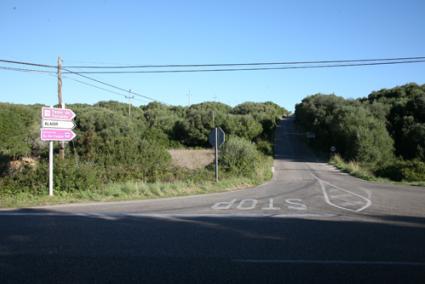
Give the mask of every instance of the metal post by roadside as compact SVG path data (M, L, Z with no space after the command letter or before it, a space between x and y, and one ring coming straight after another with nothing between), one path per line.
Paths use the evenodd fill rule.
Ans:
M215 127L215 174L216 182L218 182L218 129L219 128Z

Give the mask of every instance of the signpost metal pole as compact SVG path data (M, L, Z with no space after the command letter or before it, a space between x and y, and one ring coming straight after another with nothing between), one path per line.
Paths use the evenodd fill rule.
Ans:
M217 183L218 181L218 153L218 149L225 141L225 134L223 130L219 127L214 127L210 132L208 136L208 140L210 144L210 145L214 147L215 157L215 179Z
M53 196L53 141L50 141L49 144L49 196Z
M218 182L218 129L219 128L215 127L215 174L216 182Z

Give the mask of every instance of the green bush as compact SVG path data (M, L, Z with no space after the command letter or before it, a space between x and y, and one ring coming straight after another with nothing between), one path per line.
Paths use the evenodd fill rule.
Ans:
M393 158L393 142L386 128L385 121L381 121L358 101L345 100L344 98L333 95L325 95L317 94L306 98L296 106L296 116L297 122L306 129L317 134L315 142L323 151L328 152L331 146L336 146L337 151L346 160L379 165L382 165Z
M264 140L260 140L256 142L256 146L258 150L264 154L269 156L273 156L274 154L273 144L268 141Z
M37 143L39 135L39 123L40 119L35 109L27 106L8 104L0 104L0 154L7 155L16 158L30 155L33 149L37 148Z
M231 113L235 114L244 115L249 115L253 117L255 121L261 124L262 131L259 133L258 138L264 139L272 142L274 137L274 133L277 125L279 121L283 116L286 116L290 113L285 109L272 102L258 103L251 102L247 102L238 105L234 107Z
M48 168L47 163L38 163L36 167L26 166L17 170L8 169L8 174L0 179L0 195L8 194L18 192L29 192L34 194L38 194L43 192L47 192L48 184Z
M245 140L245 139L233 136L234 137L230 137L223 147L220 157L220 163L225 170L239 176L251 177L255 175L256 169L261 161L261 154L257 150L255 145L249 141Z
M412 182L425 181L425 163L419 160L408 160L404 161L402 160L398 160L393 163L377 170L375 174L379 176L389 178L393 180L400 181L404 180L405 181Z
M74 160L62 160L56 159L55 163L54 172L54 179L55 189L59 191L71 192L72 191L92 191L101 188L107 181L101 178L104 172L102 168L91 162L77 162Z
M404 159L409 160L419 159L425 162L425 85L419 85L412 83L389 89L384 89L371 93L367 99L363 99L372 110L374 104L380 104L378 114L382 121L385 121L388 129L395 143L396 154Z

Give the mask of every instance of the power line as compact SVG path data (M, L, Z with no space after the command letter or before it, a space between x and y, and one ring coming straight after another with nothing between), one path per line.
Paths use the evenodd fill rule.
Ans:
M8 67L4 66L0 66L0 70L15 71L29 73L27 72L32 72L41 73L53 76L57 73L53 71L38 70L34 69L22 68ZM62 77L88 86L89 86L114 94L118 95L122 97L126 97L126 95L103 88L83 81L73 78L65 76ZM146 102L135 98L134 99L141 102ZM129 92L127 90L123 89L125 92ZM133 91L130 93L134 93Z
M63 78L71 80L87 86L88 86L111 93L121 97L124 97L125 99L126 95L124 94L123 94L110 90L109 90L105 88L100 87L93 84L88 83L77 79L66 76L63 76ZM141 101L143 100L138 100Z
M25 72L29 73L27 72L45 73L51 74L55 74L57 72L51 71L41 70L25 68L20 68L12 67L0 66L0 69L5 70L12 71Z
M79 72L72 71L66 68L62 68L68 72L63 72L63 73L74 74L76 75L92 81L102 84L115 89L129 93L127 92L129 91L125 89L97 79L84 75L83 75ZM150 100L155 101L159 101L155 99L144 95L142 95L133 91L131 93L134 95Z
M65 74L73 74L81 77L123 92L128 93L128 90L82 74L139 74L162 73L185 73L208 72L224 72L247 71L275 70L296 69L334 68L341 67L369 66L380 65L408 64L425 62L425 57L399 57L397 58L369 59L335 60L303 61L281 62L270 62L240 63L218 64L201 64L179 65L148 65L108 66L84 66L79 66L79 68L130 68L183 67L190 67L237 66L292 65L299 65L297 66L263 67L241 68L190 69L177 70L146 70L124 71L80 71L78 72L70 70L71 67L63 68ZM57 68L56 66L29 62L8 60L0 59L0 62L11 64L16 64L48 68ZM57 73L53 71L23 68L0 66L2 70L25 72L34 72L52 74ZM71 79L81 83L109 92L113 92L112 91L84 82L75 79ZM141 98L156 101L154 98L139 94L133 91L132 94ZM124 96L122 93L118 95ZM309 64L307 65L300 65L301 64ZM75 65L73 68L77 68Z
M126 92L128 92L128 90L116 86L99 80L88 76L83 75L78 72L75 72L70 70L66 68L62 68L62 69L68 71L62 73L69 73L77 75L87 79L107 86L116 89ZM50 68L57 68L57 66L44 64L20 61L14 61L10 60L0 59L0 62L12 64L17 64L24 65L41 67ZM18 71L36 72L51 73L55 73L48 71L42 70L28 69L20 68L6 67L2 67L4 68L0 68L0 69ZM154 101L158 101L156 99L143 95L137 93L133 91L132 93L137 96L150 100Z
M113 65L107 66L91 65L69 66L64 66L68 68L89 69L120 69L143 68L165 68L198 67L221 67L228 66L226 67L237 66L247 66L270 65L287 65L310 64L320 64L343 63L370 62L383 61L420 60L425 60L425 56L419 56L415 57L407 57L385 58L363 59L354 59L332 60L325 60L303 61L268 62L262 62L240 63L230 63L208 64L175 64L153 65Z
M410 64L415 63L424 63L425 59L421 60L414 60L382 62L353 63L343 64L332 64L312 65L292 66L270 67L237 68L208 69L194 69L172 70L147 70L125 71L80 71L78 72L81 77L83 73L84 74L144 74L167 73L187 73L210 72L252 71L273 70L303 69L333 68L344 67L373 66L380 65Z
M29 62L19 61L14 61L10 60L0 59L0 62L4 63L15 64L25 65L41 67L52 68L57 68L57 66L53 65L42 64Z
M347 63L352 63L367 62L371 63L376 62L395 61L418 60L425 60L425 56L418 56L414 57L403 57L383 58L361 59L353 59L331 60L322 60L302 61L264 62L238 63L231 63L209 64L175 64L153 65L121 65L107 66L91 65L69 66L63 66L66 68L93 69L118 69L141 68L167 68L196 67L218 67L245 66L273 65L288 65L311 64L324 64ZM43 64L30 62L0 59L0 62L12 64L17 64L26 65L49 68L58 68L54 65Z

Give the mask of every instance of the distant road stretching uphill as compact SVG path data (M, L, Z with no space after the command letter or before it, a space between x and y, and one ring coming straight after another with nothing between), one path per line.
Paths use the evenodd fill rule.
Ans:
M185 197L137 201L65 205L0 211L0 283L44 283L49 282L72 283L91 282L202 283L252 282L259 283L379 283L425 283L425 188L367 182L350 176L325 163L319 161L303 142L291 117L281 121L277 129L273 180L259 187L231 192Z

